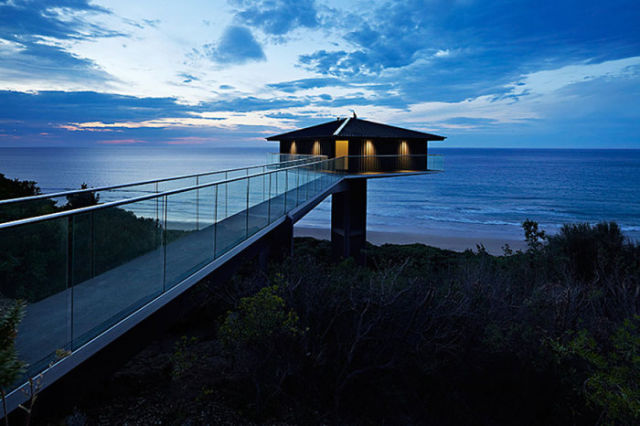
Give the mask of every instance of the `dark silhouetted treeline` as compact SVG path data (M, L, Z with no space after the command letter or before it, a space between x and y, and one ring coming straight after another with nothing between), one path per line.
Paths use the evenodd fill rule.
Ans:
M160 246L162 242L160 225L153 219L141 218L123 208L112 207L70 217L66 217L0 230L0 298L21 299L32 303L64 290L71 284L76 284L149 252ZM68 195L64 204L58 205L52 200L46 199L0 207L0 223L27 217L32 217L99 204L99 196L91 192ZM0 173L0 199L22 197L40 194L40 190L34 181L9 180ZM87 185L83 184L80 189L86 189Z

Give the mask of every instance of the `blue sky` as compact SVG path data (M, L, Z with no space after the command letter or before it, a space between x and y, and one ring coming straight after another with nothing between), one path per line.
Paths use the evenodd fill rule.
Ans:
M637 0L529 1L432 0L384 1L243 0L166 2L150 1L0 0L0 146L191 145L207 146L264 144L264 136L350 114L352 109L366 119L447 135L449 140L432 146L495 147L640 148L640 4Z

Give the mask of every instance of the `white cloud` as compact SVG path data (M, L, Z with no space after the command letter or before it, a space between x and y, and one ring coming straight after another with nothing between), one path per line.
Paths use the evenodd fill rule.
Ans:
M566 66L558 69L541 71L536 72L525 75L516 82L508 85L514 95L519 95L527 93L534 94L548 94L567 86L573 84L585 82L599 78L616 78L626 75L639 74L640 70L640 56L602 62L595 64L586 63Z

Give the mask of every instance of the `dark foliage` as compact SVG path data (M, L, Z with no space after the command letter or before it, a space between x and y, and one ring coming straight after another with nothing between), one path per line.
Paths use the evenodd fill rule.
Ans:
M90 191L68 195L66 196L67 202L66 209L75 209L95 205L99 203L99 195ZM88 188L87 183L82 183L80 190L87 190Z
M0 230L0 297L25 300L32 303L64 290L71 284L76 284L129 261L159 247L162 242L162 229L156 221L138 217L131 212L118 207L98 210L69 217L63 217ZM58 207L53 200L40 200L11 206L0 210L0 223L19 218L36 216L94 205L99 202L99 197L91 191L67 196L67 204ZM41 193L35 183L7 179L0 175L0 187L4 191L0 194L10 197L35 195ZM87 185L83 184L81 189L87 189Z
M0 397L2 405L2 412L0 412L0 417L5 417L5 425L8 425L7 415L6 396L7 392L17 379L24 369L24 363L19 360L16 352L15 343L18 325L24 314L25 304L21 301L9 302L0 300Z
M296 243L296 256L273 268L269 275L271 298L266 304L264 291L251 295L264 281L263 276L247 276L235 290L246 297L227 316L220 331L232 349L229 375L242 405L258 419L279 418L294 422L472 424L631 424L640 420L640 329L640 247L625 241L616 224L566 225L558 235L544 238L534 222L525 227L530 242L528 251L506 256L492 256L483 251L456 253L418 245L369 247L367 267L359 267L350 260L332 264L329 244L310 240ZM273 324L267 333L254 322L237 322L249 307L262 324ZM251 337L250 342L228 331L231 323ZM285 327L287 315L295 315L295 327Z
M0 200L23 197L39 194L40 190L35 181L21 181L17 179L13 179L13 180L6 178L4 174L0 173Z
M0 223L23 218L42 215L57 211L54 201L46 199L17 204L0 205ZM17 179L9 179L0 173L0 200L25 197L41 194L40 189L34 181L21 181Z

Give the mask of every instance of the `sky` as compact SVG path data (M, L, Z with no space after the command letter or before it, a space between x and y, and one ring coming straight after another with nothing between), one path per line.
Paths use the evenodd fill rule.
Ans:
M175 1L0 0L0 147L63 146L264 146L266 136L351 115L354 110L360 118L445 135L448 140L430 144L439 147L589 148L640 148L640 0L577 1L507 0L464 0L352 1L277 0Z

